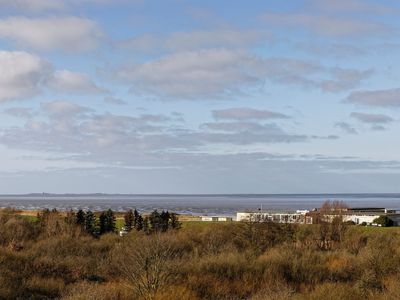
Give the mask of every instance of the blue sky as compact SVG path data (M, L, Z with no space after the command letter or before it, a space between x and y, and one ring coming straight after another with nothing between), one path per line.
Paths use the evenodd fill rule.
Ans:
M400 62L397 54L400 49L400 4L396 1L324 0L265 1L97 0L0 0L0 193L56 192L161 193L292 193L399 192L400 168L399 146Z

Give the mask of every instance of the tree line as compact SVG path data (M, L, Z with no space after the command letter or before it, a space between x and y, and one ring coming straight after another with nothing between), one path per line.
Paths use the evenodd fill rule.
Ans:
M142 231L147 234L162 232L166 232L171 229L175 230L180 229L181 224L176 213L171 213L167 211L158 212L158 210L154 210L151 214L144 216L135 209L131 209L124 213L124 225L121 229L125 232L129 232L133 230ZM95 236L100 236L107 233L114 233L117 231L116 218L114 211L109 209L98 214L95 213L90 210L85 211L81 209L76 212L72 210L68 211L65 217L66 224L76 225L89 234ZM39 223L43 225L48 224L50 219L59 217L59 212L55 209L52 210L46 209L37 214ZM53 230L57 231L58 222L54 222L54 226Z
M143 217L136 209L127 211L124 216L125 225L123 229L128 232L134 229L138 231L143 231L148 234L158 232L165 232L171 229L178 229L181 227L181 223L178 221L178 217L176 213L171 213L163 210L160 214L156 209L148 216Z

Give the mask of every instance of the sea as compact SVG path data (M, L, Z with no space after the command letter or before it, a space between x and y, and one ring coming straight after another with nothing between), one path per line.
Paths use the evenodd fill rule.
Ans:
M166 210L180 214L216 216L236 216L237 211L253 211L259 209L272 212L293 212L297 210L311 210L319 207L327 200L337 200L344 201L349 207L381 207L400 211L400 194L253 194L183 195L154 195L88 194L29 194L27 195L0 195L0 207L5 208L7 207L24 210L56 209L62 211L71 209L75 210L79 209L97 211L109 209L116 211L125 211L129 209L136 209L142 213L150 212L154 210Z

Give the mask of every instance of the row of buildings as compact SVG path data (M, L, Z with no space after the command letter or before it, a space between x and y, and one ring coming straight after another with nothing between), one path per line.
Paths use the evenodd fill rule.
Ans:
M228 217L222 216L224 217L218 216L202 216L201 219L202 221L207 222L222 222L233 221L233 219L232 217Z
M322 209L313 209L312 211L304 210L298 210L294 213L275 213L259 210L255 211L237 212L236 221L271 222L297 224L314 224L320 221L325 221L330 222L338 217L344 222L353 222L356 224L374 225L374 220L382 216L388 217L393 223L396 226L400 225L400 215L394 210L383 208L341 208L339 209L324 210ZM231 217L203 216L201 221L215 221L224 222L234 220Z
M270 222L285 223L313 224L312 217L308 215L309 211L305 210L300 211L299 209L296 213L273 213L265 211L257 210L259 211L237 212L236 220L239 221L265 222L270 221Z

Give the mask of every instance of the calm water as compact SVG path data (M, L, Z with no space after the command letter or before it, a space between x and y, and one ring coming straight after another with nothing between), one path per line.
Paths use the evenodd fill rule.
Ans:
M110 208L116 211L124 211L131 208L136 208L142 212L148 212L156 209L160 210L164 209L184 214L203 215L235 215L237 211L252 210L256 209L262 206L263 210L291 212L300 209L311 209L315 207L319 207L326 200L342 200L352 207L383 207L400 210L400 194L315 194L267 195L102 195L40 195L0 195L0 207L13 207L18 209L33 210L48 208L50 209L55 208L59 210L76 209L89 209L95 211L103 210Z

